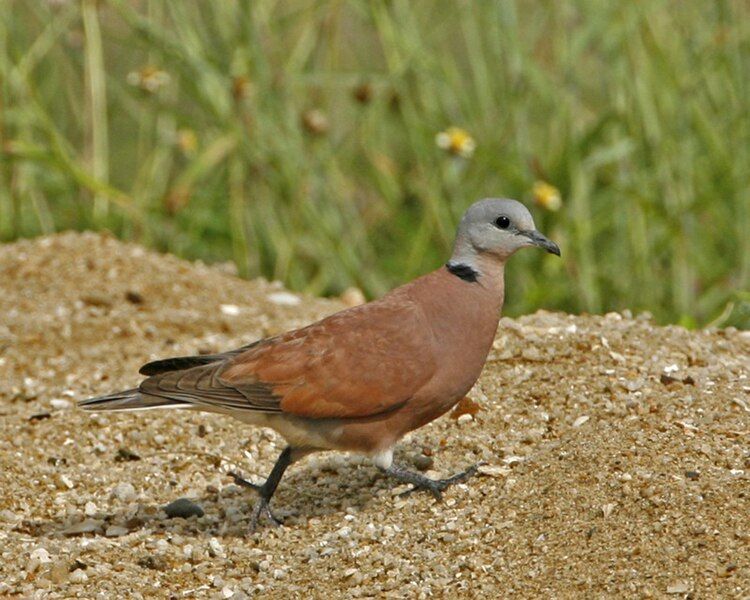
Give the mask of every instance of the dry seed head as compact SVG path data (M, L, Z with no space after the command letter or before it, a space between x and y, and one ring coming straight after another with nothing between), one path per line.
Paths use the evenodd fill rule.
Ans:
M165 71L151 65L147 65L136 71L130 72L127 76L127 82L131 85L138 87L144 91L150 93L155 93L162 87L166 85L170 82L170 75Z
M301 119L302 124L306 131L314 135L325 135L328 131L330 126L328 118L324 112L319 109L309 109L302 114Z

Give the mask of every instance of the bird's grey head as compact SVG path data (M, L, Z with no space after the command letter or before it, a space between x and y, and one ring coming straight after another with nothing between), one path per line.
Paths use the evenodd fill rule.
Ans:
M504 262L519 249L529 246L537 246L559 256L561 251L556 244L537 231L532 217L527 208L518 201L507 199L485 199L474 203L467 209L459 225L453 254L448 264L449 269L457 273L464 267L466 278L476 277L480 271L478 263L481 256L492 257Z

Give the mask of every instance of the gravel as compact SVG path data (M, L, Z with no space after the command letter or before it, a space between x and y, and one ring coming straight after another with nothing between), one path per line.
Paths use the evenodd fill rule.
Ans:
M289 469L272 504L286 526L247 533L253 494L232 483L228 470L262 482L284 443L271 431L252 428L222 416L155 411L91 416L74 408L76 400L135 385L140 364L159 357L222 350L307 323L344 306L342 301L307 298L262 280L242 281L226 271L155 254L103 235L70 233L0 246L0 411L3 421L0 454L0 597L105 598L120 596L125 588L132 598L457 597L643 597L747 598L750 590L750 333L732 330L690 332L678 327L657 327L647 315L575 316L542 312L515 320L503 318L485 372L459 411L412 434L400 447L395 459L431 474L446 475L482 461L477 477L448 490L441 505L425 493L400 496L366 459L334 453L313 455ZM177 498L191 498L204 514L170 519L164 509Z

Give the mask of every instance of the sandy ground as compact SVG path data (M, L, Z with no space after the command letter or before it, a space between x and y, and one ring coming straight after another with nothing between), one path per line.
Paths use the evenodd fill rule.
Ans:
M516 320L503 319L483 376L469 396L478 405L463 416L444 417L404 440L397 460L446 475L480 459L489 463L484 474L447 492L441 505L425 494L403 496L363 458L321 453L290 468L273 502L286 526L248 534L250 493L232 484L225 471L233 468L257 480L268 472L283 443L275 434L214 415L156 412L93 416L75 409L74 401L136 384L138 366L157 357L226 349L309 322L344 306L339 302L292 296L273 283L243 281L221 270L157 255L102 235L64 235L0 246L0 490L0 597L160 598L461 597L589 597L750 598L750 333L733 331L691 332L620 314L577 317L542 312ZM190 497L206 511L204 517L167 518L161 507L180 497Z

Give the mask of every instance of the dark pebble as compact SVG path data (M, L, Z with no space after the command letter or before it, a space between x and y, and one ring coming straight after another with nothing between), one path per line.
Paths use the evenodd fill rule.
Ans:
M82 296L80 299L83 303L89 306L96 307L110 307L112 304L112 299L105 295L93 293Z
M163 509L169 518L177 518L175 517L187 518L194 516L202 517L204 512L201 506L186 498L180 498L163 507Z
M125 293L125 297L127 301L133 304L143 304L144 300L143 296L137 292L130 290Z
M134 452L126 448L119 448L115 457L115 462L121 462L136 461L141 460L141 457Z
M660 382L665 385L668 386L678 381L678 379L663 373L660 376Z
M434 461L431 457L420 454L415 456L413 461L416 468L421 471L425 471L430 469L433 465Z
M144 568L156 570L165 570L168 566L166 562L162 557L150 555L148 555L139 559L137 562L138 565Z
M32 415L27 419L31 422L41 421L42 420L51 418L51 413L47 412L43 412L41 413L37 413Z
M80 569L84 570L88 568L88 565L77 559L76 558L69 568L69 572L73 572L75 570Z

